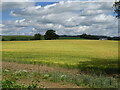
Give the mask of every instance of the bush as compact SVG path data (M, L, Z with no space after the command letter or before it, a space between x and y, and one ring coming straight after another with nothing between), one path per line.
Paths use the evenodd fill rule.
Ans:
M2 40L2 41L6 41L3 37Z
M37 33L39 34L35 34L34 37L35 40L41 40L41 34Z
M16 39L15 38L11 38L10 41L15 41Z

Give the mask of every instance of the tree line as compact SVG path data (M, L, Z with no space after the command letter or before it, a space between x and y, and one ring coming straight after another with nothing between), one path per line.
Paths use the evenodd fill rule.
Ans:
M54 30L50 30L46 31L46 32L44 36L44 39L47 40L52 40L60 38L58 37L60 36L56 34ZM42 35L39 33L37 34L35 34L34 37L35 40L41 40Z
M115 36L117 37L104 36L96 35L90 35L85 33L81 35L80 34L80 38L86 39L97 40L120 40L120 37Z
M114 37L106 36L94 35L86 34L86 33L79 35L57 35L54 30L54 34L52 33L53 34L49 33L51 31L48 31L48 33L47 31L45 35L40 35L42 34L38 33L33 36L2 36L2 41L20 41L35 40L48 40L63 39L83 39L98 40L120 40L120 37Z
M50 40L54 40L59 38L59 34L58 36L55 32L55 30L47 30L45 34L46 35L42 35L39 33L34 34L34 36L24 36L20 35L10 36L2 36L2 39L0 40L5 41L17 41L22 40L20 41L33 40L43 40L41 39Z

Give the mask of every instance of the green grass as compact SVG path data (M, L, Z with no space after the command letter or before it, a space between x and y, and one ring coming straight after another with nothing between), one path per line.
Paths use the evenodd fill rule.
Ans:
M13 36L2 36L2 38L6 41L17 40L15 41L20 40L27 40L34 39L34 36L28 36L20 35L17 35Z
M8 61L22 63L39 64L41 65L56 66L68 68L77 68L81 70L79 71L89 72L102 73L106 72L104 73L110 74L117 73L118 64L117 66L118 60L118 41L112 41L104 40L106 41L94 40L42 40L38 41L3 41L3 53L2 51L3 56L3 58L2 56L3 61Z

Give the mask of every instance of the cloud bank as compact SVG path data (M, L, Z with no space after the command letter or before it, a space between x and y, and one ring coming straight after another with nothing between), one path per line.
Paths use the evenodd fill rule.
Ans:
M113 11L112 7L113 3L111 2L78 2L66 1L68 2L61 1L61 2L48 5L43 7L39 5L40 6L35 6L35 3L33 2L28 3L12 2L14 3L7 2L3 3L3 12L6 10L11 8L11 12L9 14L14 17L21 17L22 19L15 20L3 21L2 26L1 24L2 28L3 34L16 34L19 32L22 34L27 34L25 33L32 34L39 32L42 34L43 34L49 29L55 29L58 34L77 35L85 33L90 34L98 35L117 36L118 34L118 21L113 15Z

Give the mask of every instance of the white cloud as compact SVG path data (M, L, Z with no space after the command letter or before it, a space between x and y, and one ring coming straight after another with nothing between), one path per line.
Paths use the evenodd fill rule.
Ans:
M0 24L0 28L4 27L5 25L4 24Z
M58 34L79 34L86 33L90 34L107 35L113 36L117 35L117 24L118 26L117 19L114 17L113 17L111 13L113 12L112 5L114 3L110 2L72 2L68 1L70 2L63 2L57 3L43 7L39 6L34 6L32 2L31 5L27 4L22 4L24 8L21 8L21 5L19 6L20 8L19 12L18 10L11 11L10 15L18 17L22 17L24 19L14 21L13 20L12 25L9 26L11 23L7 22L6 24L8 25L7 27L15 27L11 29L13 29L20 28L17 30L22 30L22 26L24 28L28 27L32 27L32 29L31 30L35 32L41 32L43 35L47 29L52 29L56 30ZM7 5L3 6L6 7L6 6ZM14 30L13 31L14 33Z
M35 3L33 2L28 2L30 3L24 2L4 2L0 3L1 8L2 6L2 11L4 11L10 9L17 9L15 8L19 9L23 9L29 7L33 7Z

